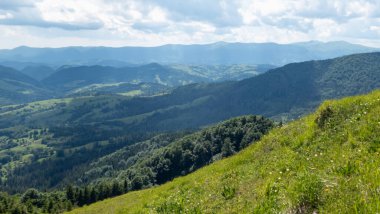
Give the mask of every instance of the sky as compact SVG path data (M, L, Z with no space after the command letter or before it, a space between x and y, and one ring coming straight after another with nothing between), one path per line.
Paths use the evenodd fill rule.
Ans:
M45 47L84 46L155 46L167 44L203 44L221 41L230 42L266 42L289 43L313 40L326 41L343 41L375 47L380 47L380 0L0 0L0 49L6 49L21 46Z

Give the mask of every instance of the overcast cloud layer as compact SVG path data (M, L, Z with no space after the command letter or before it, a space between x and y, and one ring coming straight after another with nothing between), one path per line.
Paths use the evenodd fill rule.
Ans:
M380 0L374 0L219 0L85 0L0 0L0 48L11 48L22 45L41 47L83 46L153 46L171 43L179 44L209 43L218 41L237 42L271 42L286 43L312 40L331 41L342 40L380 48Z

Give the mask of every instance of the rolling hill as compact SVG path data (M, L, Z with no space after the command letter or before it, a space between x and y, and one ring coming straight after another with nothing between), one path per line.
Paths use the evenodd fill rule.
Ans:
M171 68L208 79L208 82L212 82L233 81L233 80L237 81L255 76L264 73L269 70L270 70L276 67L272 65L246 65L242 64L224 65L193 65L175 64L173 65L169 65Z
M55 72L56 71L52 68L47 66L41 65L35 65L31 66L27 66L19 71L25 74L34 79L39 81L46 78Z
M0 143L6 148L0 158L4 172L14 171L12 175L22 180L22 176L49 170L47 182L41 185L36 180L35 184L20 182L7 187L14 191L23 190L30 185L40 188L53 188L64 179L62 172L69 174L76 170L75 166L79 163L87 164L96 159L129 145L150 139L158 133L198 129L205 126L237 116L252 114L268 116L286 121L311 112L324 100L368 92L379 87L380 67L380 53L370 53L346 56L329 60L294 63L275 69L255 77L241 81L209 84L194 84L180 87L167 94L159 96L143 97L130 97L118 95L104 95L77 97L39 101L21 105L0 107ZM4 179L9 175L3 174Z
M81 184L91 183L94 174L104 172L118 176L122 174L132 176L128 170L109 170L110 166L100 164L99 169L92 171L88 168L89 164L97 164L99 160L108 155L119 154L126 148L140 148L139 145L146 145L152 139L159 133L197 129L236 116L250 114L259 114L286 121L311 112L325 99L333 99L368 92L379 87L380 67L380 53L367 53L346 56L328 60L311 61L289 64L249 79L228 82L193 84L179 87L170 92L159 96L139 97L131 97L114 94L79 96L39 101L18 105L4 106L0 107L0 138L1 190L13 193L19 193L30 187L41 189L55 190L70 182ZM153 164L149 161L138 163L140 174L134 179L135 187L147 187L152 184L162 183L168 180L154 178L155 171L150 168ZM18 72L4 72L4 80L19 74L18 81L36 83L36 81ZM165 171L169 165L164 155L149 155L154 163L160 163ZM224 150L235 151L232 138ZM177 176L193 171L186 167L183 171L170 174ZM113 193L106 196L121 194L117 182ZM177 154L175 147L162 154ZM194 154L188 153L185 159L192 160ZM86 176L70 177L86 172ZM234 189L226 186L226 194ZM108 175L95 182L109 179ZM90 189L79 189L82 194ZM25 195L34 194L35 190L31 190ZM184 142L175 137L174 142ZM216 130L222 137L224 132ZM131 163L121 163L120 165L126 166ZM323 114L330 115L330 109ZM54 191L46 195L56 195ZM131 156L133 160L138 156ZM30 179L40 177L44 179ZM63 197L57 196L60 201ZM147 180L153 182L143 183ZM56 78L57 84L60 78ZM180 145L189 146L185 143Z
M74 90L94 84L127 83L153 83L168 86L180 86L193 83L210 82L219 82L224 81L239 80L258 75L267 71L275 67L268 65L258 65L254 66L248 65L232 65L228 66L216 65L200 65L196 66L184 65L162 65L155 63L151 63L145 65L125 67L93 66L63 66L54 73L42 80L44 84L52 89L56 89L65 91Z
M161 96L129 98L115 95L109 96L81 97L70 99L70 102L55 100L51 103L63 103L52 108L45 102L15 107L10 110L2 109L3 115L0 119L0 124L12 121L15 125L23 116L25 126L31 123L49 127L58 124L67 124L76 125L85 124L95 127L122 127L126 131L138 132L143 131L164 131L196 128L237 116L249 114L261 115L287 121L312 111L324 100L366 93L380 87L380 53L368 53L347 56L328 60L293 63L270 71L258 76L240 81L208 84L193 84L180 87L167 94Z
M155 96L165 94L171 92L172 88L161 84L155 83L140 83L136 84L121 82L119 83L113 83L93 84L87 85L83 87L77 88L70 91L65 95L68 97L95 96L100 95L113 94L117 94L125 96Z
M155 63L134 67L126 67L120 68L100 66L86 66L72 67L70 66L62 68L48 77L41 82L53 89L67 91L93 84L126 82L129 83L139 83L143 82L156 83L171 86L183 85L189 83L200 82L205 81L205 79L169 68Z
M315 113L279 128L273 130L261 140L239 153L229 158L214 163L186 176L178 178L161 186L134 192L93 204L87 207L76 209L69 213L374 213L379 211L379 193L380 181L379 160L380 118L378 113L380 109L380 92L376 91L368 95L346 98L341 100L324 102Z
M24 94L34 90L33 94L34 98L22 100L24 96L8 95L13 97L17 100L3 100L1 105L6 105L24 103L51 98L55 98L117 94L128 96L146 96L161 95L170 91L172 87L184 85L191 83L208 82L219 82L229 80L237 80L258 75L274 67L269 65L232 65L228 66L216 65L212 66L204 65L193 66L185 65L162 65L154 63L144 65L124 67L97 66L78 66L70 65L62 66L56 70L46 65L29 63L20 63L20 64L8 62L14 66L19 66L19 72L15 69L7 68L8 73L13 72L15 78L20 77L21 73L25 74L24 79L24 87L35 88L31 90L24 89ZM15 84L9 85L4 81L11 81L4 75L0 77L2 81L2 89L8 93L18 93ZM2 67L3 71L6 68ZM33 96L30 93L29 97Z
M113 104L109 108L109 114L100 115L90 111L84 116L75 118L73 122L77 123L91 119L92 123L97 121L97 125L122 125L129 131L147 130L162 131L195 128L227 119L236 116L250 114L261 115L287 121L313 111L323 100L366 93L380 87L380 53L366 53L346 56L328 60L293 63L270 71L258 76L240 81L208 84L193 84L177 88L172 93L161 96L145 98L138 97L131 99L114 99L109 97ZM91 108L85 105L76 105L75 99L62 109L69 108L73 112L80 112ZM36 117L28 115L34 122L43 120L45 114L41 113ZM58 123L67 122L57 120ZM98 98L90 98L94 100Z
M0 61L14 61L38 63L43 63L56 66L67 65L99 65L103 61L112 61L136 64L156 63L171 64L240 64L266 64L283 65L288 63L304 61L315 59L326 59L351 54L375 51L378 49L342 42L322 42L313 41L309 42L287 44L265 43L232 43L220 42L211 44L199 45L167 45L155 47L122 47L118 48L102 47L75 47L53 48L32 48L24 46L9 50L0 50Z
M0 106L3 105L22 103L29 102L37 100L46 99L52 97L52 93L47 90L37 81L28 76L25 75L13 69L6 67L0 66Z

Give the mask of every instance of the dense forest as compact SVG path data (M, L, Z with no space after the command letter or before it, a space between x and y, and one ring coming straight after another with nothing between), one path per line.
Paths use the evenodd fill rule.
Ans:
M149 140L122 148L89 164L88 171L79 168L64 175L66 182L70 177L78 178L77 185L73 187L74 182L70 183L61 191L45 192L35 189L29 189L20 196L9 196L4 193L2 199L6 205L2 208L4 212L20 213L47 212L52 213L70 209L77 206L81 206L131 191L146 188L167 182L178 176L185 175L203 166L232 155L251 144L257 141L274 126L273 122L260 116L245 116L235 118L192 134L185 135L185 133L160 135ZM43 166L39 165L35 170L32 166L31 171L14 171L3 184L3 187L14 190L33 185L39 188L45 187L46 183L51 184L59 181L58 176L62 178L62 174L51 176L55 172L49 171L43 172L37 169L49 169L49 165ZM57 154L57 160L49 160L42 163L49 164L58 160L63 168L72 157L66 158L66 162L62 161L66 154ZM73 161L82 161L75 158ZM58 167L57 172L63 169ZM38 183L29 183L33 181ZM53 204L49 205L53 200Z

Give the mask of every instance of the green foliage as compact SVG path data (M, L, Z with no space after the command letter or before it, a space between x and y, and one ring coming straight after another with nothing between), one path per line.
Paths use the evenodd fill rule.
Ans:
M306 173L300 176L299 177L296 182L295 191L297 195L296 196L296 201L297 207L295 208L295 212L298 213L312 213L316 210L318 210L318 206L320 206L322 202L322 193L324 185L321 180L318 176Z
M271 121L260 116L243 116L226 121L191 134L180 133L174 134L162 134L145 141L126 146L98 159L93 157L94 161L83 167L82 171L76 168L75 174L65 174L67 178L82 180L78 186L67 185L64 193L60 192L52 194L42 193L35 189L28 189L21 197L19 203L26 206L30 206L30 209L45 210L49 213L64 210L68 210L76 206L83 206L111 197L117 196L130 191L149 187L169 181L178 176L185 175L218 159L229 156L249 145L245 141L253 143L270 130L274 125ZM25 172L34 175L41 170L47 170L43 163L51 163L55 159L40 163L36 171L18 171L23 177L10 176L6 184L27 186L21 179L30 179ZM235 196L236 188L228 182L236 175L231 174L225 178L225 185L220 193L227 201ZM181 209L183 201L163 203L159 210L164 213L177 212ZM61 162L61 169L70 166L66 161L75 161L75 156L69 154L62 149L61 152L57 152L56 160ZM128 139L118 138L112 140L111 146L122 144ZM44 182L56 181L46 176ZM44 132L38 131L32 131L33 136ZM54 194L60 194L60 200L56 199ZM198 212L194 207L189 213ZM84 150L80 150L83 156Z
M333 114L333 111L330 106L327 106L326 108L322 110L320 114L316 119L315 121L320 128L323 128L326 123L331 118Z
M322 105L316 113L291 123L272 130L259 141L231 157L214 163L186 176L178 178L158 187L129 193L104 202L99 202L86 207L74 210L70 213L90 213L96 210L100 212L108 212L109 207L113 206L113 211L123 213L157 213L157 208L168 207L167 211L179 209L183 212L197 208L203 213L375 213L379 212L380 202L380 171L378 167L380 165L379 152L371 148L378 143L380 133L380 91L376 91L368 95L347 98L337 101L328 101ZM328 124L321 128L316 124L317 119L328 105L334 114L329 115ZM227 199L222 195L227 195L233 187L235 191L234 197Z
M227 200L231 199L235 196L236 192L236 188L234 187L232 187L227 185L223 185L222 190L222 191L221 195Z

